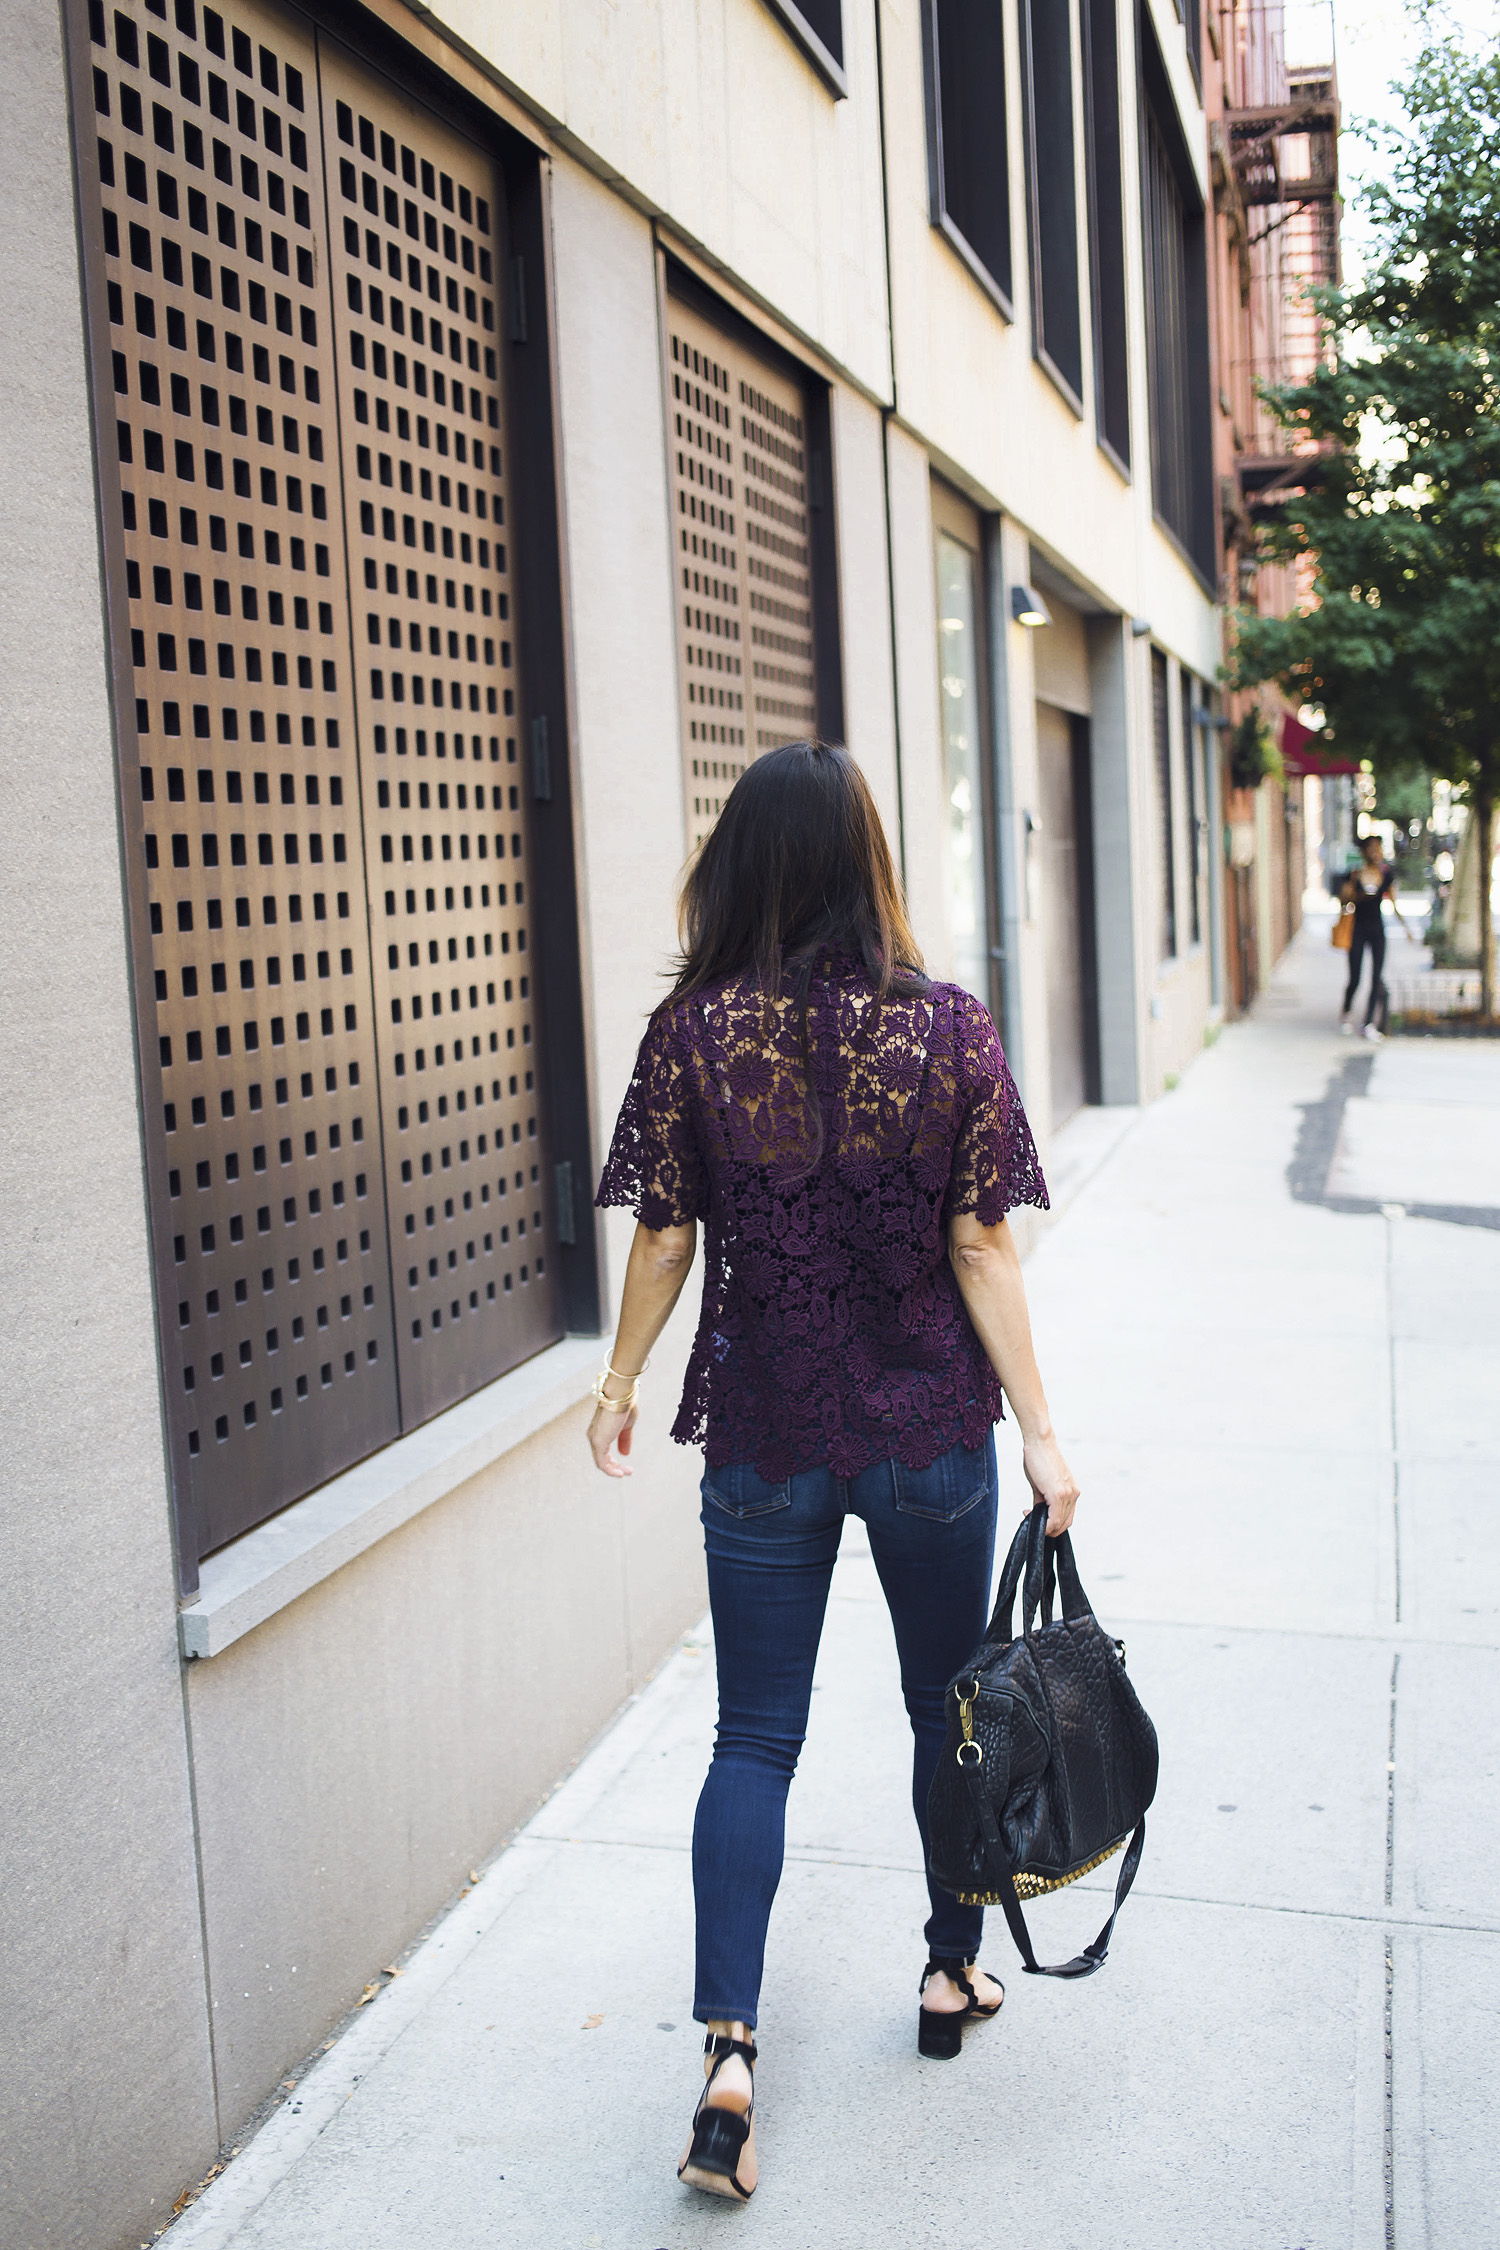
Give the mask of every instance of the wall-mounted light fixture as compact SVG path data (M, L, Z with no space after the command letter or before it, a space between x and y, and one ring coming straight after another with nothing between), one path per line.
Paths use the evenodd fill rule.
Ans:
M1131 620L1131 633L1134 638L1141 639L1150 636L1152 629L1151 621L1147 618L1134 616Z
M1011 607L1013 620L1024 627L1035 628L1051 625L1052 617L1040 595L1029 584L1019 583L1011 587Z
M1024 838L1024 866L1027 922L1034 924L1040 921L1040 854L1037 840L1042 835L1043 823L1039 817L1027 808L1021 815Z

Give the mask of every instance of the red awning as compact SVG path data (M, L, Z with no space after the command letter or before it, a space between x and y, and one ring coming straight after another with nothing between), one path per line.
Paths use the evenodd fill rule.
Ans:
M1289 711L1282 718L1281 747L1283 765L1287 778L1320 777L1355 774L1359 769L1357 760L1339 755L1332 745L1325 746L1320 734L1307 727Z

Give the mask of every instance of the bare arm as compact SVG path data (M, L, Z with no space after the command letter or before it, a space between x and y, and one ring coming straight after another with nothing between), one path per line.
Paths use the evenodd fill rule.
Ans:
M1023 1439L1023 1465L1034 1495L1048 1504L1048 1536L1056 1537L1071 1525L1080 1490L1063 1456L1053 1428L1035 1357L1018 1251L1007 1221L987 1227L971 1214L954 1217L949 1228L949 1257L969 1316L1010 1403Z
M603 1387L607 1397L628 1396L631 1378L639 1374L678 1300L695 1256L697 1229L694 1221L657 1232L638 1223L627 1263L619 1320L609 1359L620 1375L606 1377ZM588 1428L588 1440L598 1469L616 1478L633 1474L622 1458L629 1453L638 1410L634 1405L622 1413L598 1405Z

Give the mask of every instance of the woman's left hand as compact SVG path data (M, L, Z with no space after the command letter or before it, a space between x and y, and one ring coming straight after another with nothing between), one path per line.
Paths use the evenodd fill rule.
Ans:
M632 1433L638 1417L638 1409L634 1404L622 1413L597 1405L587 1431L588 1442L597 1467L606 1475L618 1478L631 1476L633 1472L624 1459L631 1450Z

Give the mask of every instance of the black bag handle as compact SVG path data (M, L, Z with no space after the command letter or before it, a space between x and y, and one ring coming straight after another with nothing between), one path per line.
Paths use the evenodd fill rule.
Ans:
M1038 1964L1005 1853L990 1797L977 1764L964 1766L966 1783L983 1838L986 1859L992 1881L1027 1973L1072 1980L1093 1974L1105 1962L1117 1915L1132 1885L1140 1863L1146 1827L1144 1814L1133 1832L1120 1869L1112 1911L1096 1939L1077 1956L1059 1965Z
M998 1647L1007 1644L1013 1637L1013 1612L1016 1594L1026 1565L1031 1518L1027 1516L1017 1527L1002 1570L992 1613L984 1637L985 1645Z
M1092 1606L1081 1585L1069 1532L1064 1532L1055 1539L1044 1539L1045 1557L1041 1602L1042 1622L1049 1625L1052 1621L1054 1575L1061 1596L1061 1613L1065 1622L1074 1623L1093 1616Z
M1063 1619L1071 1623L1093 1614L1080 1580L1069 1533L1050 1541L1046 1536L1047 1504L1039 1500L1018 1527L1007 1555L985 1639L986 1646L1005 1646L1015 1637L1013 1613L1017 1591L1022 1591L1021 1633L1029 1636L1039 1611L1043 1626L1053 1622L1054 1587L1060 1588Z
M1047 1622L1050 1622L1051 1601L1047 1591L1050 1559L1045 1531L1047 1512L1045 1503L1036 1501L1027 1519L1027 1556L1021 1615L1021 1632L1027 1636L1032 1632L1044 1599L1047 1607Z

